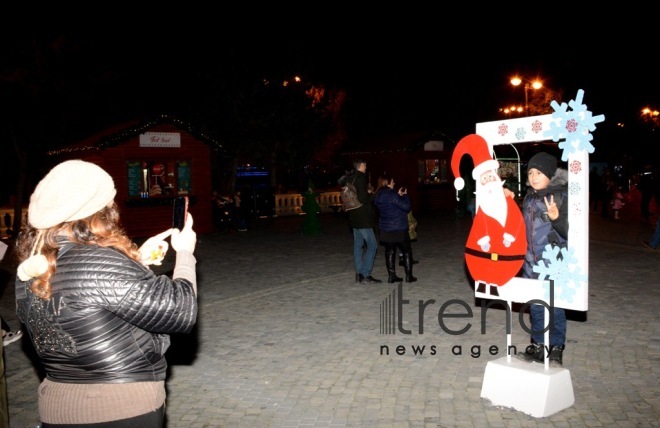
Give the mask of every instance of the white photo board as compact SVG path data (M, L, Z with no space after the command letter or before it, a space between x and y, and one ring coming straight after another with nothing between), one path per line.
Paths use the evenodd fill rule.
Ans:
M604 120L602 115L594 117L582 103L583 91L579 90L575 100L560 105L553 101L551 105L555 111L551 114L480 123L476 123L476 133L486 140L492 155L494 146L508 144L522 144L547 140L557 141L562 152L561 160L567 162L568 176L568 215L569 227L568 248L564 250L551 250L548 246L548 251L561 251L560 257L553 253L552 259L557 261L547 266L542 262L538 267L540 276L538 280L527 279L516 277L501 287L499 299L515 302L524 303L537 299L545 301L555 307L581 311L588 311L589 231L589 153L593 153L594 148L591 144L592 134L595 124ZM489 299L494 298L488 294L478 292L475 286L475 297ZM553 287L552 300L550 296L550 283L552 279ZM524 182L524 177L519 178Z

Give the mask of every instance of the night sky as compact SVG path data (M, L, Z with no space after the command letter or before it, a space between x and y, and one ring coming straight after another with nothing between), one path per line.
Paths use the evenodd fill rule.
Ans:
M547 31L537 30L523 38L512 32L508 39L496 23L485 29L474 23L453 29L445 25L424 23L394 25L390 22L343 26L342 24L295 27L242 28L237 31L225 28L181 29L127 26L109 31L103 27L94 31L39 35L51 64L48 74L42 77L49 83L66 89L47 106L54 112L67 111L62 139L76 141L111 126L144 115L175 111L183 106L203 108L202 101L209 76L213 76L213 84L226 84L234 79L257 79L263 76L299 75L311 81L347 90L351 140L370 135L422 130L440 130L457 139L473 131L475 122L503 119L500 108L511 103L524 103L524 90L510 86L509 78L515 74L531 79L539 76L547 88L563 93L563 101L574 99L579 88L585 91L584 102L594 115L605 114L605 120L595 132L594 142L607 141L608 146L619 144L612 130L615 123L637 119L641 108L647 105L660 109L660 90L657 52L642 34L624 34L609 27L600 28L600 35L590 31L580 35L564 30L557 37L549 26ZM16 55L17 48L34 34L7 33L0 41L4 61L1 65L0 74L5 76L18 66L25 66L26 55Z
M548 36L541 40L520 45L481 38L471 41L459 32L447 32L447 28L434 28L386 30L384 26L375 31L353 29L347 35L342 32L292 35L276 33L250 37L247 33L208 30L172 32L123 29L119 32L70 33L51 37L47 49L57 50L56 71L47 78L69 82L64 102L84 119L100 125L129 113L135 106L158 113L183 103L192 105L203 96L203 89L195 86L200 73L215 75L219 82L233 75L252 76L297 74L312 81L343 87L348 91L353 128L358 132L372 133L392 127L430 127L470 132L475 122L500 119L498 109L505 104L524 101L524 90L510 86L509 78L516 73L529 78L540 77L548 88L564 92L564 102L574 98L578 89L585 89L585 103L594 114L605 114L607 121L617 121L649 104L660 105L657 58L653 53L604 43L595 39L555 42ZM20 34L3 39L0 47L19 42Z

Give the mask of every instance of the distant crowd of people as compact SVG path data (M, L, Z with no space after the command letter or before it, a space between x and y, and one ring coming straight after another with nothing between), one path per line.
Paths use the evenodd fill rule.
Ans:
M592 167L589 177L589 197L590 209L595 213L600 213L603 218L612 218L619 221L625 211L636 214L639 210L640 221L648 223L653 215L660 209L660 182L658 178L659 172L655 170L648 164L642 172L632 177L630 186L623 186L615 181L609 168L605 168L601 175L596 166Z
M637 215L637 207L640 215L639 220L645 224L653 224L652 216L656 215L654 231L648 240L642 240L643 246L655 251L660 245L660 172L657 167L653 169L652 165L646 165L643 170L632 178L632 182L627 190L620 185L616 184L608 167L600 175L596 167L592 167L589 177L589 184L590 208L595 213L600 213L603 218L612 218L616 221L623 219L623 213L627 211L633 215Z
M240 189L229 197L223 197L217 191L213 191L211 196L212 204L212 218L214 227L218 230L234 230L244 232L248 230L248 220L249 216L246 209L246 206L243 202Z

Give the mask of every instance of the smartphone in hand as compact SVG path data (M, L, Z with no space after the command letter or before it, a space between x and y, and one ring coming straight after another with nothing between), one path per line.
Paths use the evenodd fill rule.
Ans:
M177 229L182 230L185 224L187 216L188 210L188 197L186 196L175 197L173 204L173 214L172 227Z

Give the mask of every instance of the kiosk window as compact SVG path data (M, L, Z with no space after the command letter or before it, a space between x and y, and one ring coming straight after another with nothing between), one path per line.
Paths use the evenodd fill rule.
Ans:
M447 163L446 159L427 159L419 161L418 178L418 182L422 184L437 184L447 182Z
M185 160L171 161L149 160L139 160L127 161L128 194L129 198L148 198L165 196L170 197L178 195L185 195L190 194L192 190L192 186L190 162Z

